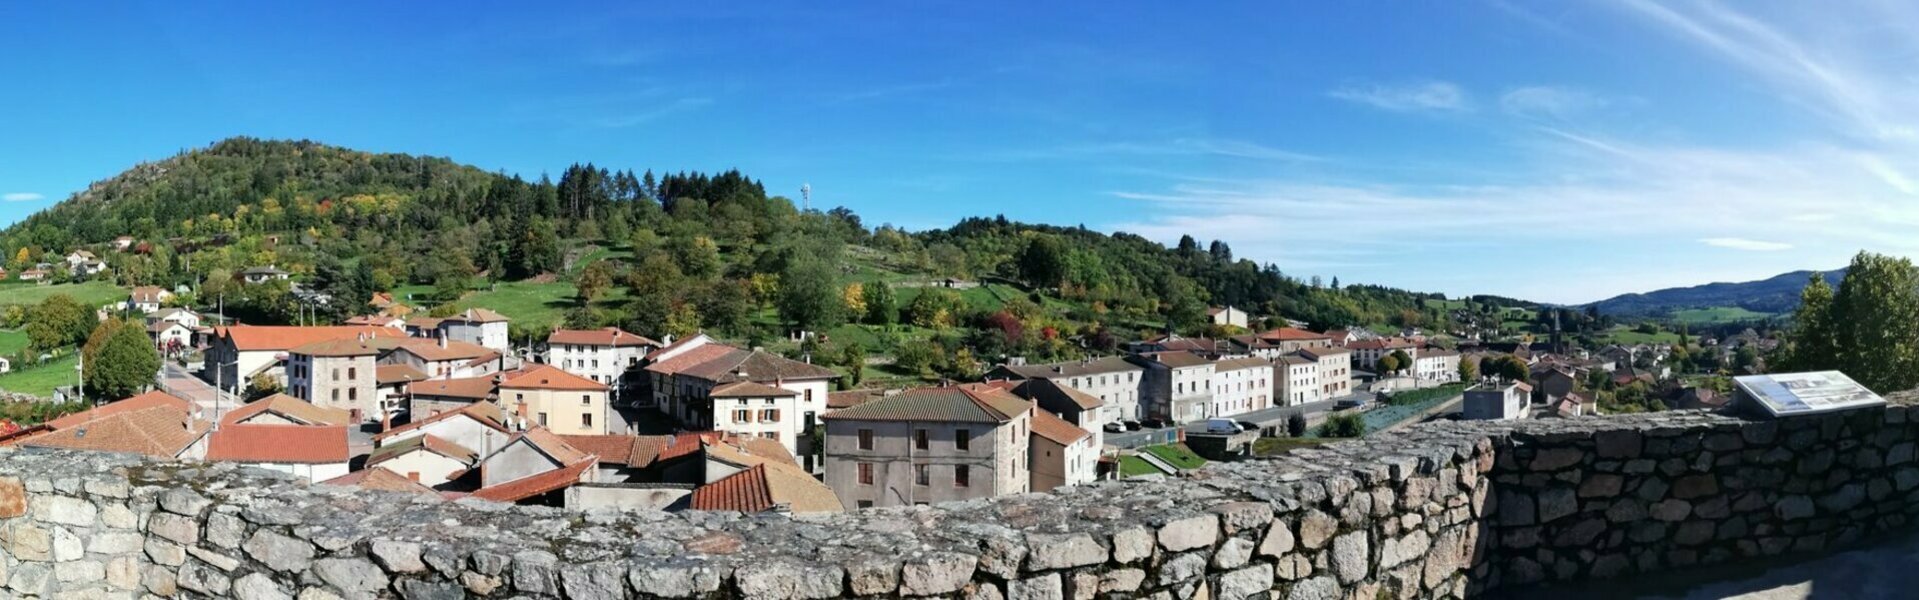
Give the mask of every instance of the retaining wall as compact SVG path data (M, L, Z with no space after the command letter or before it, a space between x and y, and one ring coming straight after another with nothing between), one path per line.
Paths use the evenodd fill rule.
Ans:
M997 600L1120 598L1303 598L1458 597L1538 582L1605 577L1794 552L1824 552L1881 531L1904 527L1919 508L1919 471L1906 396L1888 408L1766 422L1693 412L1529 422L1426 424L1263 460L1216 464L1181 477L1105 482L1058 493L813 517L607 511L577 512L306 485L263 471L84 453L0 449L0 579L8 596L308 598L360 597L789 598L944 596Z

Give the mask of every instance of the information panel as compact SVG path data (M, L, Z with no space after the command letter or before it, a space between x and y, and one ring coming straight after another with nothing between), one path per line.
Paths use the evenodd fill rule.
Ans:
M1838 371L1772 374L1735 377L1735 382L1745 397L1775 416L1819 413L1885 404L1885 400Z

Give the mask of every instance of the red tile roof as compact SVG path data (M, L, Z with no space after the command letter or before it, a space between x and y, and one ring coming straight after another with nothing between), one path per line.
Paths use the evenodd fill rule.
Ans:
M343 463L350 461L351 455L348 445L347 427L341 426L257 425L228 425L210 434L206 460L213 461L280 463Z
M742 381L715 386L707 395L712 398L766 398L789 397L797 396L799 394L791 390L748 381Z
M419 429L431 424L454 418L469 418L483 425L502 432L509 432L505 424L504 417L496 406L488 402L478 402L459 409L440 413L421 418L417 418L408 424L374 435L375 440L389 438L399 434Z
M292 348L288 352L292 354L321 357L339 357L376 356L382 352L382 348L378 347L362 338L355 337L333 339L318 341Z
M300 421L307 425L351 425L351 413L346 410L316 406L303 400L284 394L274 394L265 398L254 401L223 415L221 419L222 424L236 424L264 413L273 413L292 420Z
M438 492L426 486L385 468L368 468L318 483L326 485L358 487L362 489L413 493L421 495L439 496Z
M477 490L472 493L472 497L501 502L513 502L569 487L579 482L587 470L595 465L595 460L582 460L575 463L530 476Z
M190 418L188 411L170 406L157 405L135 410L121 410L18 440L18 446L47 447L140 454L160 458L174 458L200 440L212 426L208 422Z
M407 394L429 396L461 398L483 400L491 396L495 390L497 384L494 376L487 376L453 379L433 379L408 383L406 389Z
M140 410L160 406L169 407L183 412L191 410L191 402L160 391L150 391L87 410L48 421L45 425L54 429L69 428L85 422L110 416L115 414Z
M413 382L425 380L429 377L419 370L409 365L376 365L375 370L376 381L380 384L387 384L405 382Z
M660 343L654 340L613 327L600 328L602 329L584 330L558 329L552 332L547 340L548 344L566 344L621 347L642 346L659 347Z
M537 365L532 367L502 374L503 380L498 386L502 388L521 389L571 390L586 391L605 391L607 386L596 381L570 373L550 365Z
M354 339L362 334L377 337L398 337L402 334L388 327L333 326L303 327L299 326L260 326L238 325L215 328L215 335L231 340L240 351L258 351L287 350L316 342L337 339Z
M1045 410L1034 410L1031 428L1032 434L1040 436L1064 446L1068 446L1078 441L1091 437L1091 433L1056 416Z
M1258 334L1259 338L1271 341L1322 340L1329 340L1331 336L1291 327L1281 327Z
M794 513L837 512L843 510L840 502L831 489L798 469L765 464L760 464L695 489L690 499L689 507L695 510L716 511L761 512L783 506Z

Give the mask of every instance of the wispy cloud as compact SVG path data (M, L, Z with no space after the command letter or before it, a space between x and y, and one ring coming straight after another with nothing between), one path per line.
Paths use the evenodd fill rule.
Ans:
M1709 246L1747 251L1780 251L1792 249L1793 245L1787 243L1757 240L1735 237L1700 238L1699 242Z
M698 109L713 103L712 99L703 97L688 97L676 99L660 105L636 107L631 110L615 109L615 114L599 117L591 120L592 125L603 128L627 128L652 122L670 116Z
M950 79L904 83L878 86L846 92L831 99L831 102L844 103L884 99L902 96L911 96L956 87L957 81Z
M1514 88L1507 91L1500 97L1500 105L1508 113L1531 117L1548 117L1556 119L1564 119L1607 106L1610 102L1605 98L1584 90L1562 86L1537 85Z
M1385 110L1404 112L1457 112L1469 110L1470 104L1467 92L1456 84L1443 81L1427 81L1405 84L1349 84L1330 91L1329 95L1335 98L1368 105Z
M39 193L27 192L12 192L8 193L0 194L0 201L13 202L21 202L38 201L44 199L44 195Z
M1318 162L1326 159L1315 155L1287 150L1250 141L1226 138L1182 137L1159 141L1124 141L1092 142L1031 149L1020 149L987 153L971 157L992 160L1051 160L1084 159L1127 156L1135 157L1211 156L1275 162Z

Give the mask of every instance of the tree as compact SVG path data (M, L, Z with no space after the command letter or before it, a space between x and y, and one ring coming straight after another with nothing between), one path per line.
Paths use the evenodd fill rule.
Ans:
M1794 370L1838 369L1869 389L1883 393L1919 387L1919 275L1909 260L1861 252L1855 256L1828 307L1822 311L1817 307L1825 293L1819 283L1810 283L1801 300L1810 300L1810 306L1802 305L1800 321L1795 327L1795 347L1787 357Z
M558 269L561 258L558 237L551 222L542 217L535 217L526 222L523 231L514 241L511 259L508 266L511 275L517 279L522 279Z
M864 349L856 342L842 347L839 358L840 366L846 371L842 380L844 389L851 389L862 383L866 357Z
M1377 362L1380 370L1383 374L1391 374L1396 373L1402 367L1396 353L1380 357Z
M1470 358L1463 358L1459 361L1458 372L1459 380L1463 382L1472 382L1478 380L1478 366L1474 360Z
M595 261L584 268L576 283L577 293L577 298L581 306L587 306L602 295L612 284L613 266L606 261Z
M1496 368L1493 374L1508 382L1519 382L1528 380L1530 376L1530 367L1524 360L1510 354L1500 357L1495 364Z
M35 350L46 352L86 340L97 324L97 319L92 311L81 305L69 295L55 294L43 300L26 314L27 332L31 345Z
M1366 433L1366 425L1363 419L1357 414L1346 413L1348 414L1335 414L1328 417L1320 426L1317 433L1321 437L1344 438L1354 438L1362 436Z
M1042 234L1033 236L1019 255L1018 264L1020 274L1027 282L1038 288L1048 288L1057 287L1064 282L1067 268L1066 249L1056 236Z
M1403 350L1395 350L1390 356L1395 359L1395 363L1399 370L1412 370L1415 366L1415 361L1410 355Z
M694 236L690 237L675 237L668 245L668 249L684 275L698 279L709 279L719 276L724 264L717 245L712 239L705 236Z
M1790 345L1778 364L1785 371L1803 371L1824 370L1833 368L1839 350L1834 323L1830 322L1834 293L1823 274L1814 272L1801 293L1801 302L1794 314L1793 324L1789 332Z
M145 390L153 384L162 360L146 330L137 323L111 318L96 327L83 350L84 380L89 396L96 399L109 400L129 397Z
M803 253L797 253L787 261L786 269L780 274L780 292L776 303L781 318L799 330L816 331L832 328L843 322L844 308L841 303L840 290L834 280L835 274L826 261Z
M854 282L842 289L842 302L848 314L856 318L863 319L867 311L865 298L864 285L860 282ZM884 286L884 282L879 282L874 285Z
M1308 427L1307 420L1302 412L1294 412L1287 418L1287 427L1288 435L1295 438L1302 437L1306 434Z
M862 316L864 321L869 324L885 326L893 324L898 319L898 311L896 297L891 287L884 282L876 282L872 285L863 287L862 292L865 311Z
M266 374L262 373L253 377L248 383L243 393L245 400L250 402L283 392L283 387L278 380Z

